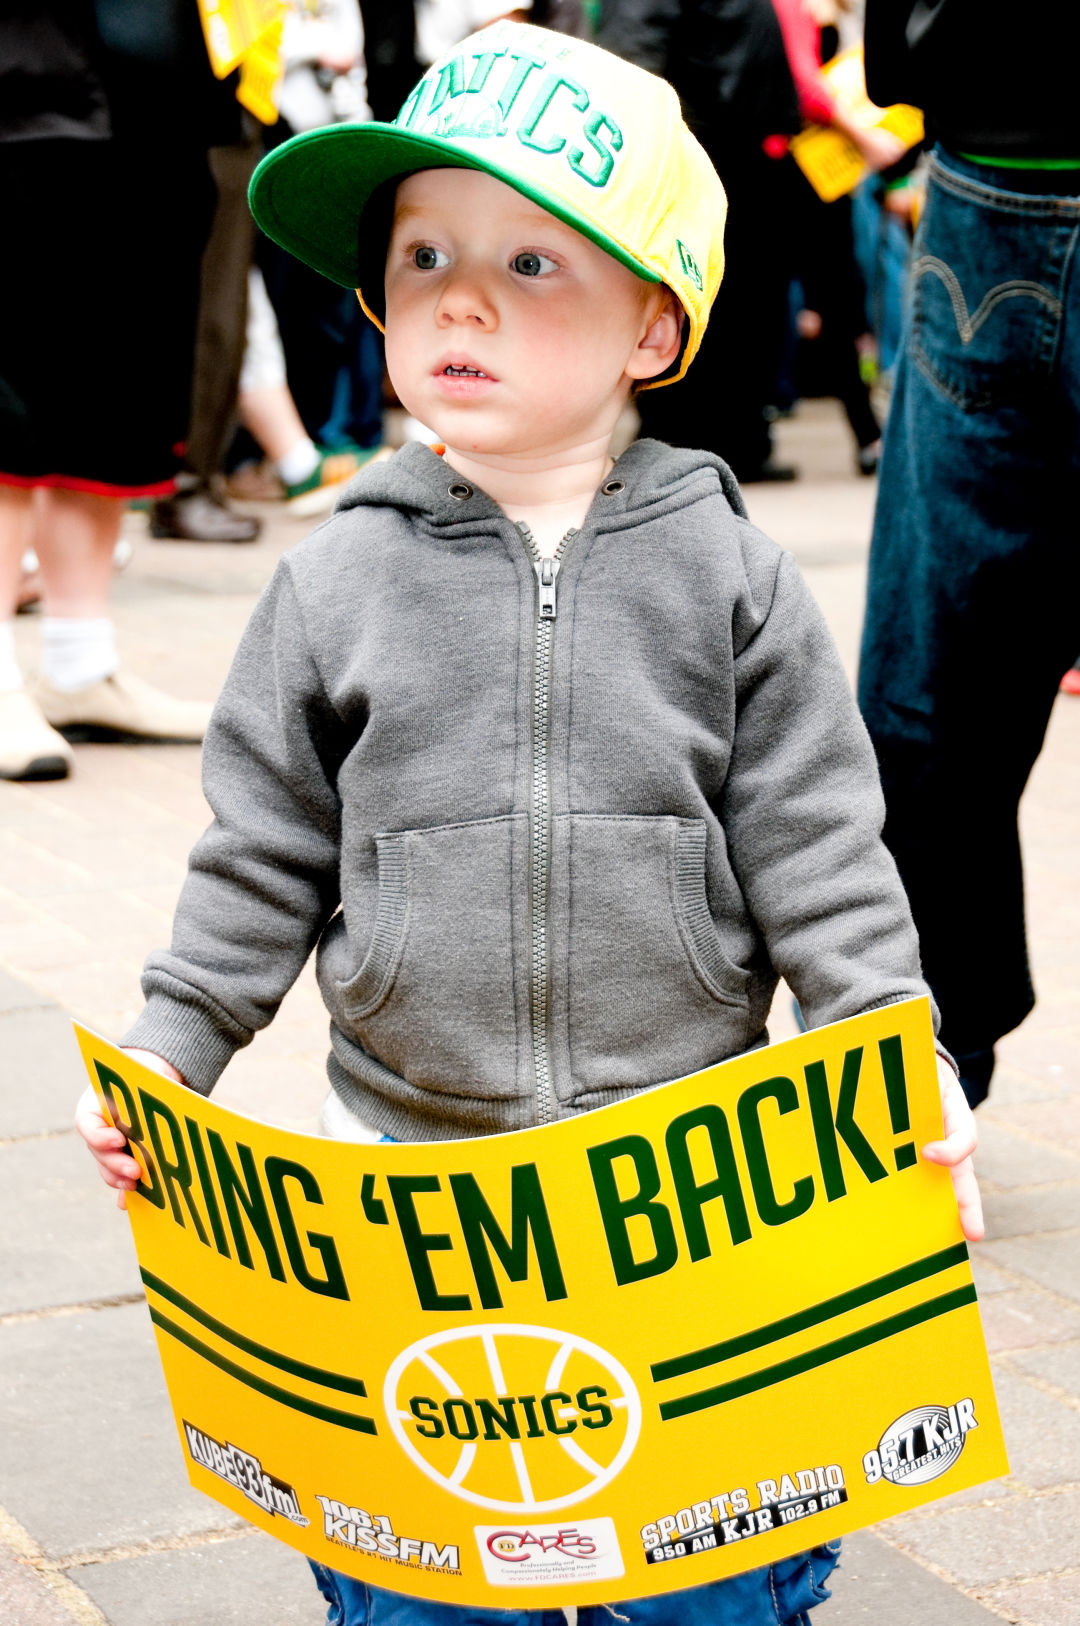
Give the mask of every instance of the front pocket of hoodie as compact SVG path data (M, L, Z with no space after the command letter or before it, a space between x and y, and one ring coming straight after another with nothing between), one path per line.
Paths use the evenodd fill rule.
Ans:
M338 988L347 1027L366 1050L394 1072L420 1088L469 1096L509 1096L516 1092L518 1016L514 972L521 951L515 941L514 900L523 883L527 831L524 817L508 817L377 836L379 878L376 917L368 947L356 973Z
M566 971L568 1037L574 1093L651 1084L687 1073L741 1049L747 1041L749 972L735 965L725 950L710 909L706 884L707 829L703 821L670 816L644 817L571 815L556 822L565 841L569 910Z

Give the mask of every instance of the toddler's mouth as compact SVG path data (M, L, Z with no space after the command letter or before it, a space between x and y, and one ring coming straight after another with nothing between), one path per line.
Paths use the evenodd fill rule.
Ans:
M488 378L492 376L478 368L465 364L460 365L454 364L447 364L442 370L445 376L454 377L467 377Z

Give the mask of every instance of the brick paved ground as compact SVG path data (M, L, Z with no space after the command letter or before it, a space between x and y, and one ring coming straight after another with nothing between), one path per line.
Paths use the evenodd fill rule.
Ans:
M0 1619L8 1626L240 1626L316 1626L323 1614L297 1558L186 1486L123 1220L111 1207L68 1125L80 1075L67 1015L118 1036L139 1006L138 970L148 947L164 942L187 851L205 820L195 749L83 747L72 780L55 785L0 785L0 1469ZM815 1613L815 1626L886 1622L891 1626L969 1626L999 1618L1029 1626L1070 1626L1080 1619L1080 849L1080 701L1060 700L1023 810L1039 1008L1005 1043L991 1101L981 1113L981 1168L991 1230L974 1257L1014 1470L1012 1475L850 1539L833 1601ZM150 542L137 515L129 522L136 558L117 586L115 605L124 653L132 668L183 694L210 696L218 686L260 583L305 525L274 517L257 546L232 548ZM751 490L753 517L796 552L853 668L873 486L852 476L850 452L831 407L811 406L781 432L783 444L808 476L797 486ZM322 1091L326 1020L311 977L304 976L273 1027L228 1069L218 1098L292 1127L310 1130ZM31 657L36 631L29 617L19 627L20 643ZM789 1013L778 1005L775 1036L789 1032Z

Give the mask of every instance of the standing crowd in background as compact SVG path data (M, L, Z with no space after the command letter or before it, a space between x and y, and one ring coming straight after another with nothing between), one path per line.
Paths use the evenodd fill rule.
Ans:
M586 38L671 81L728 194L727 270L696 366L676 388L644 393L637 402L642 434L719 454L743 483L799 478L773 455L772 425L808 393L836 396L850 426L854 468L880 477L859 699L879 757L888 807L886 834L912 901L927 973L971 1102L988 1091L996 1041L1031 1009L1016 810L1058 690L1080 695L1077 556L1068 522L1080 459L1080 349L1074 245L1080 214L1080 155L1071 108L1080 16L1066 0L1033 0L1020 17L1000 0L727 0L543 0L510 9L503 0L288 0L281 9L274 104L246 94L243 69L217 74L198 0L14 0L0 18L0 171L9 224L0 293L0 778L34 781L71 773L79 739L201 741L210 704L169 697L124 667L109 611L110 586L128 551L120 526L129 503L144 508L154 542L252 543L263 522L244 500L318 515L367 461L386 455L386 408L394 406L380 338L350 290L325 280L254 229L246 189L258 159L287 138L340 121L391 120L416 75L461 38L506 15ZM869 94L878 105L922 108L928 126L922 144L852 116L828 65L864 43ZM863 172L856 185L827 200L797 158L799 133L810 126L842 137ZM39 611L40 658L32 675L16 662L13 616ZM426 427L397 414L400 435L426 438Z

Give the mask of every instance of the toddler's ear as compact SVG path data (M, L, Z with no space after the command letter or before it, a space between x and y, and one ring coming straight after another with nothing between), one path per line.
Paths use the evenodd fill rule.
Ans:
M675 360L681 347L683 328L688 317L670 289L661 286L646 307L646 325L626 369L628 377L638 380L647 380L658 376L667 370Z

